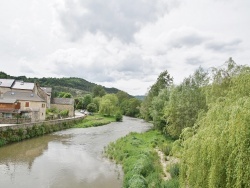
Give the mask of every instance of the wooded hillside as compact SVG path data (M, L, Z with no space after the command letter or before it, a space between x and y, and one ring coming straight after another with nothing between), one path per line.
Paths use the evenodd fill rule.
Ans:
M3 72L0 72L0 78L9 78L20 80L22 80L26 82L35 82L40 84L40 86L45 87L51 87L54 89L52 90L54 95L57 93L62 92L68 92L72 94L74 96L83 95L81 94L91 93L93 89L98 84L93 83L81 78L70 77L70 78L45 78L28 78L25 76L20 76L14 77L16 76L11 76ZM121 90L119 90L115 88L108 88L103 86L103 89L108 93L116 93Z

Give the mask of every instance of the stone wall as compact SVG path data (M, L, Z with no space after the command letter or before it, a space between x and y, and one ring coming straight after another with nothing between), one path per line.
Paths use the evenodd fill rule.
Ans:
M51 108L55 108L59 110L69 110L69 117L73 117L74 115L74 106L73 105L69 105L57 104L51 104Z
M19 119L15 118L0 118L0 125L3 124L17 124L30 123L31 121L31 119L29 118L17 118Z
M78 117L74 118L60 119L47 121L35 122L30 123L16 124L8 126L0 126L0 131L4 131L8 129L11 129L16 130L22 128L22 129L31 128L34 126L43 126L41 125L52 126L57 125L59 126L65 123L75 123L79 122L85 118L83 117Z

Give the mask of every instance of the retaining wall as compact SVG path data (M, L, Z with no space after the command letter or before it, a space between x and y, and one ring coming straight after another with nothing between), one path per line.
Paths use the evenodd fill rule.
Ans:
M61 130L70 128L74 126L76 124L80 122L85 118L83 117L77 117L75 118L71 118L54 120L38 122L27 123L21 124L17 124L5 126L0 126L0 146L10 143L19 141L30 138L39 136Z
M5 126L0 126L0 131L4 131L8 129L12 129L14 130L22 128L25 129L27 128L31 128L36 125L36 126L47 125L60 125L64 123L76 123L84 119L84 117L77 117L75 118L60 119L54 120L44 121L38 122L26 123L20 124L16 124Z

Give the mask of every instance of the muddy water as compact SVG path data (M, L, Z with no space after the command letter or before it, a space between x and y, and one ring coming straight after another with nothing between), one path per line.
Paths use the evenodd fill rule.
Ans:
M111 142L131 132L142 132L148 130L151 125L144 122L142 120L125 117L122 123L112 123L108 125L97 127L81 129L70 129L41 137L6 146L0 148L0 187L3 188L85 188L118 188L122 186L122 172L121 167L116 165L112 162L103 157L103 149Z

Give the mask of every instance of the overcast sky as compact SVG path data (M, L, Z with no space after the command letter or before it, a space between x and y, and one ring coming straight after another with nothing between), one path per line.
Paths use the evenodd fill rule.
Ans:
M231 56L237 64L250 64L250 0L113 0L0 0L0 70L14 76L23 75L30 77L79 77L95 83L110 87L115 87L125 91L132 95L145 94L161 72L167 70L174 78L174 83L180 83L183 79L191 74L200 66L207 68L221 65Z

